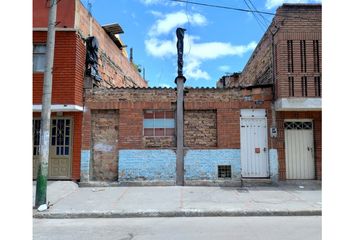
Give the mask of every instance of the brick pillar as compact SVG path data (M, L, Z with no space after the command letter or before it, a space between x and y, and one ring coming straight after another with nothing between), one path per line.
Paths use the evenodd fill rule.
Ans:
M91 109L89 109L86 105L84 108L82 127L82 138L81 159L81 165L80 170L81 168L80 177L80 181L83 182L89 182L90 178L91 153Z

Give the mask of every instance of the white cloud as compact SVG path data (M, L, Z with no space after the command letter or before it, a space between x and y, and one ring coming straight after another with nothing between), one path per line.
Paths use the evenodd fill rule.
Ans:
M318 3L323 1L321 0L311 0L313 1L309 0L267 0L266 3L266 7L267 9L271 9L278 6L282 5L284 3L307 3L314 2Z
M190 36L186 34L184 43L184 69L186 77L196 79L203 79L208 80L212 77L205 71L201 69L201 66L204 61L211 60L227 56L241 56L247 52L254 50L257 44L253 41L246 45L232 45L231 43L215 42L197 43L196 40L199 40L199 37L195 36ZM177 40L176 37L172 40L160 40L156 38L153 38L145 40L145 47L148 54L154 57L163 58L177 57L177 53L176 44Z
M184 3L178 2L173 2L166 0L141 0L139 1L145 5L158 5L156 4L167 6L183 6Z
M150 12L153 16L158 17L163 17L163 14L161 12L152 10Z
M211 78L209 74L207 72L200 69L200 65L203 63L199 60L194 58L188 57L186 57L185 64L184 63L185 68L184 71L184 75L189 79L203 79L208 80Z
M206 24L207 22L206 18L202 15L198 13L193 14L188 16L188 18L184 11L178 11L180 12L176 12L167 14L160 19L156 21L156 23L150 28L149 32L149 36L157 36L162 34L166 34L177 27L181 27L189 21L191 25L197 25L201 26Z
M172 41L166 40L160 40L156 38L153 38L145 40L145 47L148 54L152 56L162 58L171 56L175 54L176 54L176 43Z
M231 67L228 65L222 65L218 67L218 70L222 72L226 72L230 70Z

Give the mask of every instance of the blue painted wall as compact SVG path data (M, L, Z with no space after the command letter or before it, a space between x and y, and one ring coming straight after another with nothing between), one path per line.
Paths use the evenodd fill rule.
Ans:
M89 173L90 157L90 150L81 150L81 159L80 168L81 174L80 172L81 177L80 180L83 181L88 181L89 177Z
M172 150L119 150L118 172L119 174L118 181L133 181L172 180L174 181L176 177L176 153Z
M278 181L278 156L277 149L270 149L269 152L269 156L270 172L270 176L273 181Z
M231 165L231 169L232 179L239 179L241 176L241 172L240 149L219 149L215 150L188 150L186 154L184 159L185 165L185 180L218 180L218 165Z

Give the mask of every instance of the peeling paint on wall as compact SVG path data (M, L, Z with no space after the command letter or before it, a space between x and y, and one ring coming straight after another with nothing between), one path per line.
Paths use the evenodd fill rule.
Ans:
M270 172L270 176L273 182L277 182L278 180L278 154L277 149L269 149L269 156Z
M81 150L81 162L80 166L81 172L81 181L88 181L89 177L89 173L90 157L90 150Z
M168 181L175 180L176 176L176 153L172 150L119 150L118 172L119 174L118 181L122 182L127 181Z
M94 149L95 151L108 152L112 152L114 148L114 146L107 144L101 143L97 143L94 145Z
M185 165L185 180L218 180L218 165L231 165L231 180L237 180L241 178L241 172L240 149L218 149L216 150L188 150L184 159Z

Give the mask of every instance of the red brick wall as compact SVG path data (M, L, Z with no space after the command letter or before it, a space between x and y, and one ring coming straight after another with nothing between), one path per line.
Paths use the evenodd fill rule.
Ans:
M80 173L81 151L81 147L82 123L82 119L83 115L82 112L64 112L62 116L71 117L73 118L73 120L72 147L72 171L71 180L79 180L80 178ZM37 112L33 112L33 117L41 117L41 113ZM56 116L56 113L52 113L51 116L54 117Z
M99 43L99 72L103 80L100 86L107 87L128 87L130 86L147 87L147 83L140 75L135 68L133 64L131 64L124 52L126 50L120 50L101 26L94 18L90 17L88 12L81 2L78 2L76 12L76 20L77 20L75 28L80 30L84 37L92 36L96 37ZM90 27L92 32L90 35Z
M278 136L276 139L272 139L272 144L271 142L273 148L277 148L278 152L279 166L279 176L280 180L286 180L286 172L285 149L284 126L284 119L313 119L314 142L315 154L315 173L316 179L322 180L322 121L322 117L321 112L317 111L308 111L306 112L277 112L276 122L278 130Z
M88 110L84 112L84 124L83 149L90 149L90 139L86 134L91 134L89 130L91 124L89 120L90 116L89 109L119 109L119 126L118 149L139 149L146 148L143 136L143 113L145 109L171 110L175 108L176 100L176 92L172 89L94 89L92 90L86 90L86 107ZM271 88L244 90L240 91L236 89L190 89L186 90L184 108L187 115L191 112L195 112L204 113L211 110L216 114L216 136L211 136L212 140L216 137L216 147L213 143L214 148L240 148L240 138L239 134L240 130L240 108L262 108L266 109L270 127L271 119ZM198 132L189 136L189 139L196 139ZM193 145L192 148L204 148L200 144L197 146ZM256 100L263 100L263 103L255 104ZM197 121L202 120L202 118L193 118L193 121ZM251 97L245 101L245 96ZM210 134L210 130L204 132L204 128L203 132Z
M83 102L83 78L84 70L85 48L83 41L80 38L75 31L56 31L54 58L52 88L52 104L74 104L82 106ZM33 104L41 104L42 98L42 94L44 73L34 72L33 75ZM46 43L46 37L47 33L44 31L33 32L33 43Z
M322 9L321 5L308 5L304 4L290 5L285 4L277 10L277 15L257 46L243 70L239 81L241 85L253 85L261 83L265 81L271 83L272 82L272 35L270 31L276 32L274 36L275 66L276 98L281 97L289 97L289 89L288 76L294 76L294 87L295 97L302 97L301 76L307 76L308 86L308 97L315 97L314 76L321 76L322 44L321 38L322 30ZM319 40L319 46L320 72L315 74L314 70L313 47L313 40ZM300 40L306 40L306 61L307 69L306 73L301 73L300 64L301 66L300 55ZM288 73L288 61L287 40L293 40L294 73ZM278 30L277 33L275 26Z
M57 27L69 28L73 28L74 27L75 15L75 0L60 0L59 2L58 0L57 11L57 16L56 20L58 23ZM48 15L50 2L47 0L33 0L33 27L42 27L47 28L48 26Z

